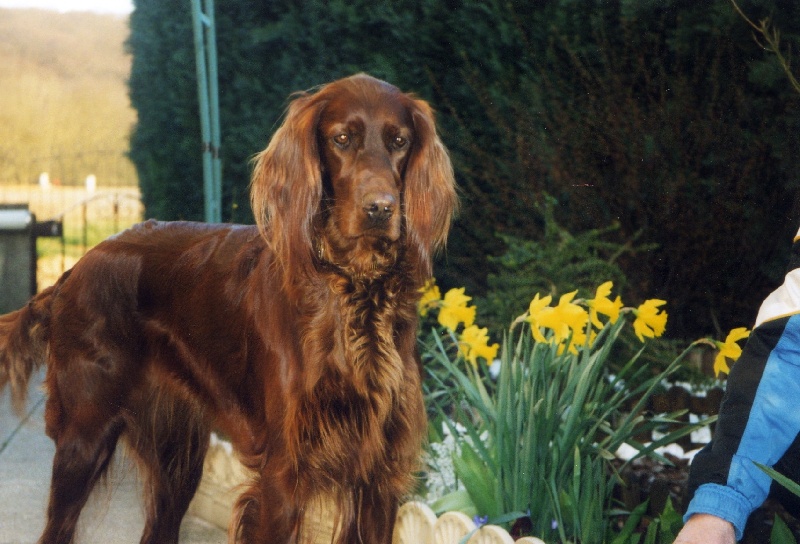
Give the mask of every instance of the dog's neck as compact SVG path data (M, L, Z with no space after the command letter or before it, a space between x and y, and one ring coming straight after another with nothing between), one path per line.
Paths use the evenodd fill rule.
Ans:
M363 260L368 264L357 267L351 262L341 263L332 258L329 252L319 246L316 255L318 268L321 273L316 288L310 292L316 296L303 297L302 312L308 316L310 336L323 335L319 340L328 343L332 340L342 349L333 350L339 357L333 365L346 374L353 372L359 374L372 367L373 363L383 360L382 367L386 368L384 357L395 350L396 327L415 327L416 315L417 286L408 260L404 258L402 249L394 247L390 258L384 253L368 256ZM321 376L311 376L311 384L315 382ZM322 349L325 354L332 355L329 349ZM396 360L388 366L397 365Z
M315 258L320 269L336 273L355 282L370 282L379 280L384 277L390 272L394 272L402 259L402 250L399 242L394 242L379 238L361 238L347 242L346 247L338 247L346 244L331 243L323 236L317 236L315 242Z

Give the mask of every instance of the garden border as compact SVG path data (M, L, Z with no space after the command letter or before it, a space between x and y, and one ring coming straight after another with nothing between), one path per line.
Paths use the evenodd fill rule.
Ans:
M439 517L424 503L413 501L403 505L398 513L392 544L456 544L465 536L474 531L467 544L514 544L514 540L505 529L492 525L484 525L478 529L472 519L459 512L448 512ZM227 530L233 506L238 495L238 488L249 480L248 470L234 456L229 443L213 438L205 460L203 478L189 509L191 513L223 529ZM303 542L309 544L330 544L333 528L333 518L330 505L325 500L318 500L310 507L306 519L306 531ZM519 544L545 544L542 540L530 537L515 541Z

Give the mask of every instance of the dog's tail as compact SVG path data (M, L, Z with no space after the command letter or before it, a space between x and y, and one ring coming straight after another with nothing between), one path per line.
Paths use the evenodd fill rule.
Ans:
M9 383L14 410L21 414L26 401L29 380L34 371L46 362L49 316L54 287L50 287L31 299L25 307L12 313L0 316L0 394Z

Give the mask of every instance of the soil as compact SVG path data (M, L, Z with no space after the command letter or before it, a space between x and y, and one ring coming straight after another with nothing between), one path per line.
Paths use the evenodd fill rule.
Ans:
M663 509L669 497L674 507L679 513L684 513L688 504L687 495L687 485L689 470L689 461L666 455L671 462L671 466L648 458L636 459L621 471L626 485L619 488L616 493L618 499L627 509L631 509L645 500L650 499L647 515L655 518ZM800 542L800 521L789 513L776 498L770 497L763 506L755 511L748 521L741 544L769 544L774 518L777 514L784 520L792 531L796 539ZM793 511L796 517L800 512L796 509Z

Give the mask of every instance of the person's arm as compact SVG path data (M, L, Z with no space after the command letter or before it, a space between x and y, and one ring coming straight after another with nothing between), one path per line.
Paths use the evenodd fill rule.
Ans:
M718 517L708 514L696 514L691 516L678 535L673 544L735 544L736 541L734 528L731 523Z

